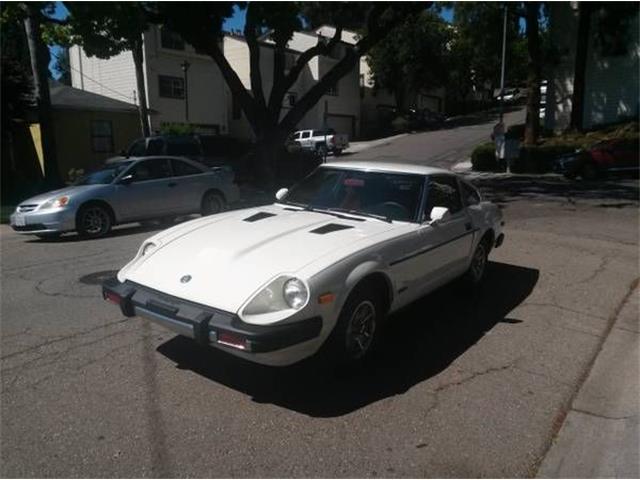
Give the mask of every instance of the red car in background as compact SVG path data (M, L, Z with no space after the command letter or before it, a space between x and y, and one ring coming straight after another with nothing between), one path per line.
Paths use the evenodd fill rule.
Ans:
M640 168L640 162L639 145L637 140L615 139L597 143L587 150L579 150L573 153L564 155L557 159L554 169L568 178L574 178L579 177L590 180L616 173L632 173L636 175Z

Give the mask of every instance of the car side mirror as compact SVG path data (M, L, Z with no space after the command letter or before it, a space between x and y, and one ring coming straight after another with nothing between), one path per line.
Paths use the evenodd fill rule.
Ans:
M288 188L282 188L278 190L275 195L276 200L282 200L288 193Z
M134 179L134 176L131 174L127 174L129 175L126 175L120 179L119 183L123 185L128 185L132 183Z
M431 224L435 224L443 222L448 220L451 216L449 209L445 207L433 207L430 213Z

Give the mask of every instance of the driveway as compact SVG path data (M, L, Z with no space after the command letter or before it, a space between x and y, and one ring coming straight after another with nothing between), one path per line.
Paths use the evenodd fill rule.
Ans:
M578 195L563 195L557 186L523 189L486 178L480 187L504 207L506 241L500 249L493 251L484 288L474 293L449 285L391 318L381 347L365 371L337 375L312 362L287 369L270 369L245 363L217 351L201 348L142 319L124 319L114 306L101 300L99 283L132 258L139 244L154 231L137 227L118 228L110 237L93 241L65 240L50 243L16 235L7 226L0 226L1 263L1 336L0 475L4 477L431 477L517 477L534 475L616 316L632 293L638 274L638 182L627 184L623 200L614 188L584 185ZM458 131L439 131L405 137L427 139L440 162L455 157L434 139L451 136L449 147L461 153L465 129ZM421 162L426 150L424 143L408 145L401 138L377 156L400 157L411 150L411 158ZM486 136L491 124L471 127L469 135Z

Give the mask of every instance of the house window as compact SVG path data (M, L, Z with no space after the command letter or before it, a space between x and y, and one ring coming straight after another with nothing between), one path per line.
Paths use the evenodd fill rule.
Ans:
M336 83L336 84L329 88L327 92L327 95L334 96L338 96L339 94L338 83Z
M164 27L161 27L161 45L163 48L175 50L185 50L185 43L179 35Z
M184 78L176 77L159 75L159 97L180 99L184 99Z
M111 121L101 120L96 120L91 122L91 137L92 151L96 153L110 153L114 151L113 144L113 134Z

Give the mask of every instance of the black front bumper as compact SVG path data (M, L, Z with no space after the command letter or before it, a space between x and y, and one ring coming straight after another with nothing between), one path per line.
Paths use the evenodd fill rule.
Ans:
M249 324L241 320L237 315L174 297L163 293L128 281L121 283L115 278L105 280L102 286L103 298L118 303L124 316L128 317L139 315L149 319L185 336L193 338L199 343L205 345L219 344L254 353L262 353L278 350L313 339L319 335L322 327L322 317L314 317L286 324L279 324L266 326ZM224 342L224 338L243 339L245 347L241 348Z

